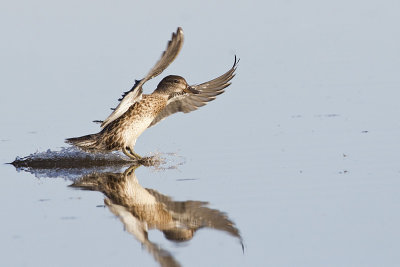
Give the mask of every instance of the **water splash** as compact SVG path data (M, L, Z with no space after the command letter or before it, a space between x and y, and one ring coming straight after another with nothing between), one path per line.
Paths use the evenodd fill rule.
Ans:
M156 152L151 156L162 162L162 164L152 165L154 171L175 170L180 169L178 168L186 163L186 158L182 156L177 153L172 153L174 152L166 153Z
M46 168L60 167L67 166L81 167L90 166L96 165L97 166L129 163L131 161L125 157L118 152L104 153L99 152L93 153L86 152L73 147L63 148L59 151L54 151L50 149L46 151L42 152L36 152L27 156L22 158L17 156L15 160L12 164L14 165L30 167L40 166Z
M18 171L25 171L34 174L37 178L44 177L59 177L71 179L74 179L87 174L95 172L118 172L124 167L132 165L132 161L117 152L107 153L89 153L70 146L69 148L63 148L59 151L56 151L49 149L43 152L36 152L25 157L17 157L11 164L15 166Z
M143 165L152 168L157 171L171 169L176 169L186 161L175 153L164 153L157 152L150 156L144 158L139 161L133 161L119 152L111 152L107 153L103 152L86 152L73 147L67 147L57 151L49 149L42 152L36 152L25 157L17 157L11 164L16 168L18 172L23 171L31 173L38 178L48 177L49 178L61 178L74 180L84 175L94 173L115 172L119 172L126 167L134 165Z

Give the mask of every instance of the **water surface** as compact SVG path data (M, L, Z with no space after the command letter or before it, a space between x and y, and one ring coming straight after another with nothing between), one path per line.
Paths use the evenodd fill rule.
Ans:
M196 230L190 240L177 243L166 238L162 230L148 229L146 238L138 238L121 218L117 204L103 191L78 190L69 186L94 172L76 173L73 179L57 172L49 178L42 174L16 170L12 165L0 165L0 199L3 211L0 248L2 252L1 266L159 266L163 257L183 266L399 266L399 238L400 169L398 163L400 127L398 112L400 59L399 4L394 1L353 1L327 2L317 1L287 1L217 2L112 3L101 1L97 3L36 1L10 2L3 5L0 12L0 24L3 40L0 44L1 98L0 162L7 163L36 152L62 151L65 138L97 132L99 127L90 121L107 117L122 92L130 88L135 79L141 79L158 58L172 32L180 25L186 34L182 53L163 75L180 74L191 84L206 81L228 70L236 53L241 59L233 84L215 101L193 113L174 115L144 133L138 140L136 150L141 156L174 153L177 169L137 168L134 173L141 188L146 188L173 203L195 202L202 208L222 214L231 224L231 230L207 226ZM98 172L122 175L126 167ZM160 79L146 83L145 91L150 92Z

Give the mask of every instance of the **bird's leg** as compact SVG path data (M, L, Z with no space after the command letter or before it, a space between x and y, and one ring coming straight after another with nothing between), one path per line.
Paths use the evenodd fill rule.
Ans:
M131 148L127 147L123 147L122 150L124 154L130 158L135 160L139 160L143 158L142 157L135 153Z
M133 148L128 147L128 149L131 154L132 155L136 157L136 158L140 160L141 158L142 160L142 157L136 153L135 153Z
M136 164L131 166L124 172L125 177L131 175L137 168L141 166L140 164Z
M137 158L133 158L133 156L129 153L128 152L126 148L127 147L122 147L122 150L125 155L132 159L136 159Z

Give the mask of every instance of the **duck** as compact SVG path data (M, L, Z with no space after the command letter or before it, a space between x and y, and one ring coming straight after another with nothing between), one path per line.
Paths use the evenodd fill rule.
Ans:
M182 28L178 27L177 31L172 34L172 36L160 58L153 67L143 79L137 80L131 89L123 94L118 105L106 119L102 121L96 121L101 123L101 129L98 133L86 135L79 137L67 138L65 142L86 151L97 152L102 152L121 151L132 160L140 161L143 158L135 152L134 149L138 137L147 129L155 125L169 116L178 112L188 113L195 110L213 100L219 95L223 93L225 88L229 86L237 68L239 61L235 54L234 64L227 72L216 78L200 84L189 85L183 77L176 75L168 75L161 80L154 91L150 94L143 94L143 86L146 82L162 73L174 60L177 56L182 48L184 37Z

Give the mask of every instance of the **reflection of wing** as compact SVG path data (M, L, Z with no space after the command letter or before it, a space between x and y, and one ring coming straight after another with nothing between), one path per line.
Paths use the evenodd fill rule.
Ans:
M182 112L187 113L197 109L198 108L205 105L216 98L216 96L223 93L225 88L231 84L230 81L235 75L234 73L237 67L239 60L237 60L235 55L235 60L233 65L231 69L227 72L219 77L207 82L197 85L190 86L200 92L197 94L187 94L175 99L176 100L170 102L152 122L149 127L154 125L168 116L177 112Z
M115 109L103 122L100 126L103 128L116 119L122 115L128 110L130 106L137 102L141 100L143 90L142 85L149 80L157 76L167 68L171 64L178 54L183 44L183 30L179 27L176 33L173 33L170 41L169 41L166 49L163 53L160 59L150 71L145 78L139 81L136 81L134 85L131 90L124 93L121 100L119 104Z
M147 224L141 221L132 214L126 207L113 203L111 199L105 198L104 202L113 214L119 217L119 218L124 225L124 229L131 234L143 245L159 264L163 267L177 267L181 266L177 260L173 257L171 253L166 250L162 249L160 245L152 242L148 239Z
M69 186L86 190L101 191L107 196L104 200L104 202L111 212L119 218L124 225L124 229L135 237L147 250L162 267L177 267L181 266L171 253L164 249L162 249L160 245L152 242L148 238L148 222L140 219L131 211L132 207L127 204L130 198L131 197L140 199L141 194L131 186L144 189L137 182L133 167L129 168L123 173L93 173L82 177Z
M146 188L147 191L155 197L157 201L162 203L166 206L167 210L173 213L173 217L188 227L198 229L204 227L206 227L224 231L241 240L241 237L238 229L236 228L234 223L228 218L226 214L218 210L205 207L209 203L198 201L186 201L184 202L174 201L169 197L161 194L155 190Z

